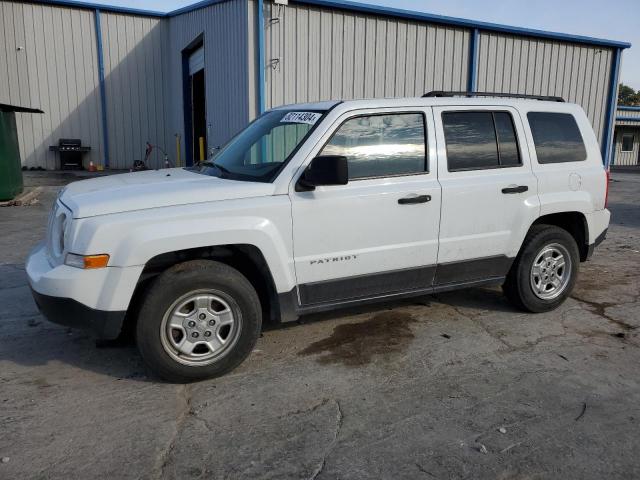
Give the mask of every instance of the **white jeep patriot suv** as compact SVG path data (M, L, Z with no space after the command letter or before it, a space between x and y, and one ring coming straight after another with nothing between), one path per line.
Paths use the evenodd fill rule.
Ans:
M126 325L133 327L141 355L155 373L168 381L186 382L220 375L239 365L254 348L263 320L290 321L305 313L479 285L498 283L516 307L532 312L549 311L562 303L574 287L580 262L587 260L605 235L611 215L606 208L608 183L596 136L582 108L555 98L503 98L499 95L436 92L417 98L331 102L285 106L265 112L210 159L196 166L113 175L69 184L60 194L51 212L46 242L33 249L25 266L37 305L51 321L70 326L91 328L102 339L116 339Z

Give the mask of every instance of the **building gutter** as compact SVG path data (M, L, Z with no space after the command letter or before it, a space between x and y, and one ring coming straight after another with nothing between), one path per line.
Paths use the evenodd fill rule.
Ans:
M106 91L104 69L104 61L100 9L96 8L94 16L95 20L95 25L97 48L98 74L99 76L99 86L101 105L102 131L104 148L103 149L104 156L103 161L104 168L109 168L109 141L107 119L107 110Z

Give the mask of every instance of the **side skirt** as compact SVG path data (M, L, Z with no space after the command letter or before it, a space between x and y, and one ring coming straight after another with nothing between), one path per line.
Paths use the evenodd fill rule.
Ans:
M278 294L280 306L280 318L282 322L294 321L301 315L374 303L426 295L446 291L491 284L500 284L504 281L514 259L506 256L494 256L457 262L357 276L299 285L290 291Z
M288 292L279 294L280 307L281 311L281 322L288 322L295 321L302 315L370 304L428 295L436 293L480 286L498 284L502 284L506 277L504 276L499 276L484 279L440 285L421 289L351 300L347 300L336 302L330 302L304 306L298 305L297 289L295 288Z

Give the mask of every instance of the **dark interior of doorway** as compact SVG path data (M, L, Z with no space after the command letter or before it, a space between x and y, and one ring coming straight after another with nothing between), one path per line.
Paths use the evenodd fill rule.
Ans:
M207 148L206 141L207 136L206 127L206 116L205 81L205 70L203 69L191 75L191 96L192 126L193 131L192 142L192 150L194 153L193 158L196 163L201 159L199 139L203 137L204 141L203 151L206 157Z
M185 158L181 165L191 166L199 160L199 136L203 136L206 140L206 116L205 87L205 71L201 70L192 75L190 74L189 61L190 56L204 44L204 36L201 34L190 43L182 52L182 73L184 124L184 142Z

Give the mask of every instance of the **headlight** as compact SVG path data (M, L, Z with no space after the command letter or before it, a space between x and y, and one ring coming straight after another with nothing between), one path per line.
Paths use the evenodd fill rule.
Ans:
M47 232L47 251L50 263L53 266L63 263L65 251L70 247L69 243L71 239L70 234L73 220L71 211L57 201L54 204L49 217Z
M70 212L67 212L61 205L56 202L49 217L47 237L47 244L49 255L56 263L61 262L65 247L65 232L69 226L71 221Z
M107 266L109 259L109 255L105 254L95 255L80 255L71 253L67 253L65 260L65 265L83 269L90 269L103 268Z

